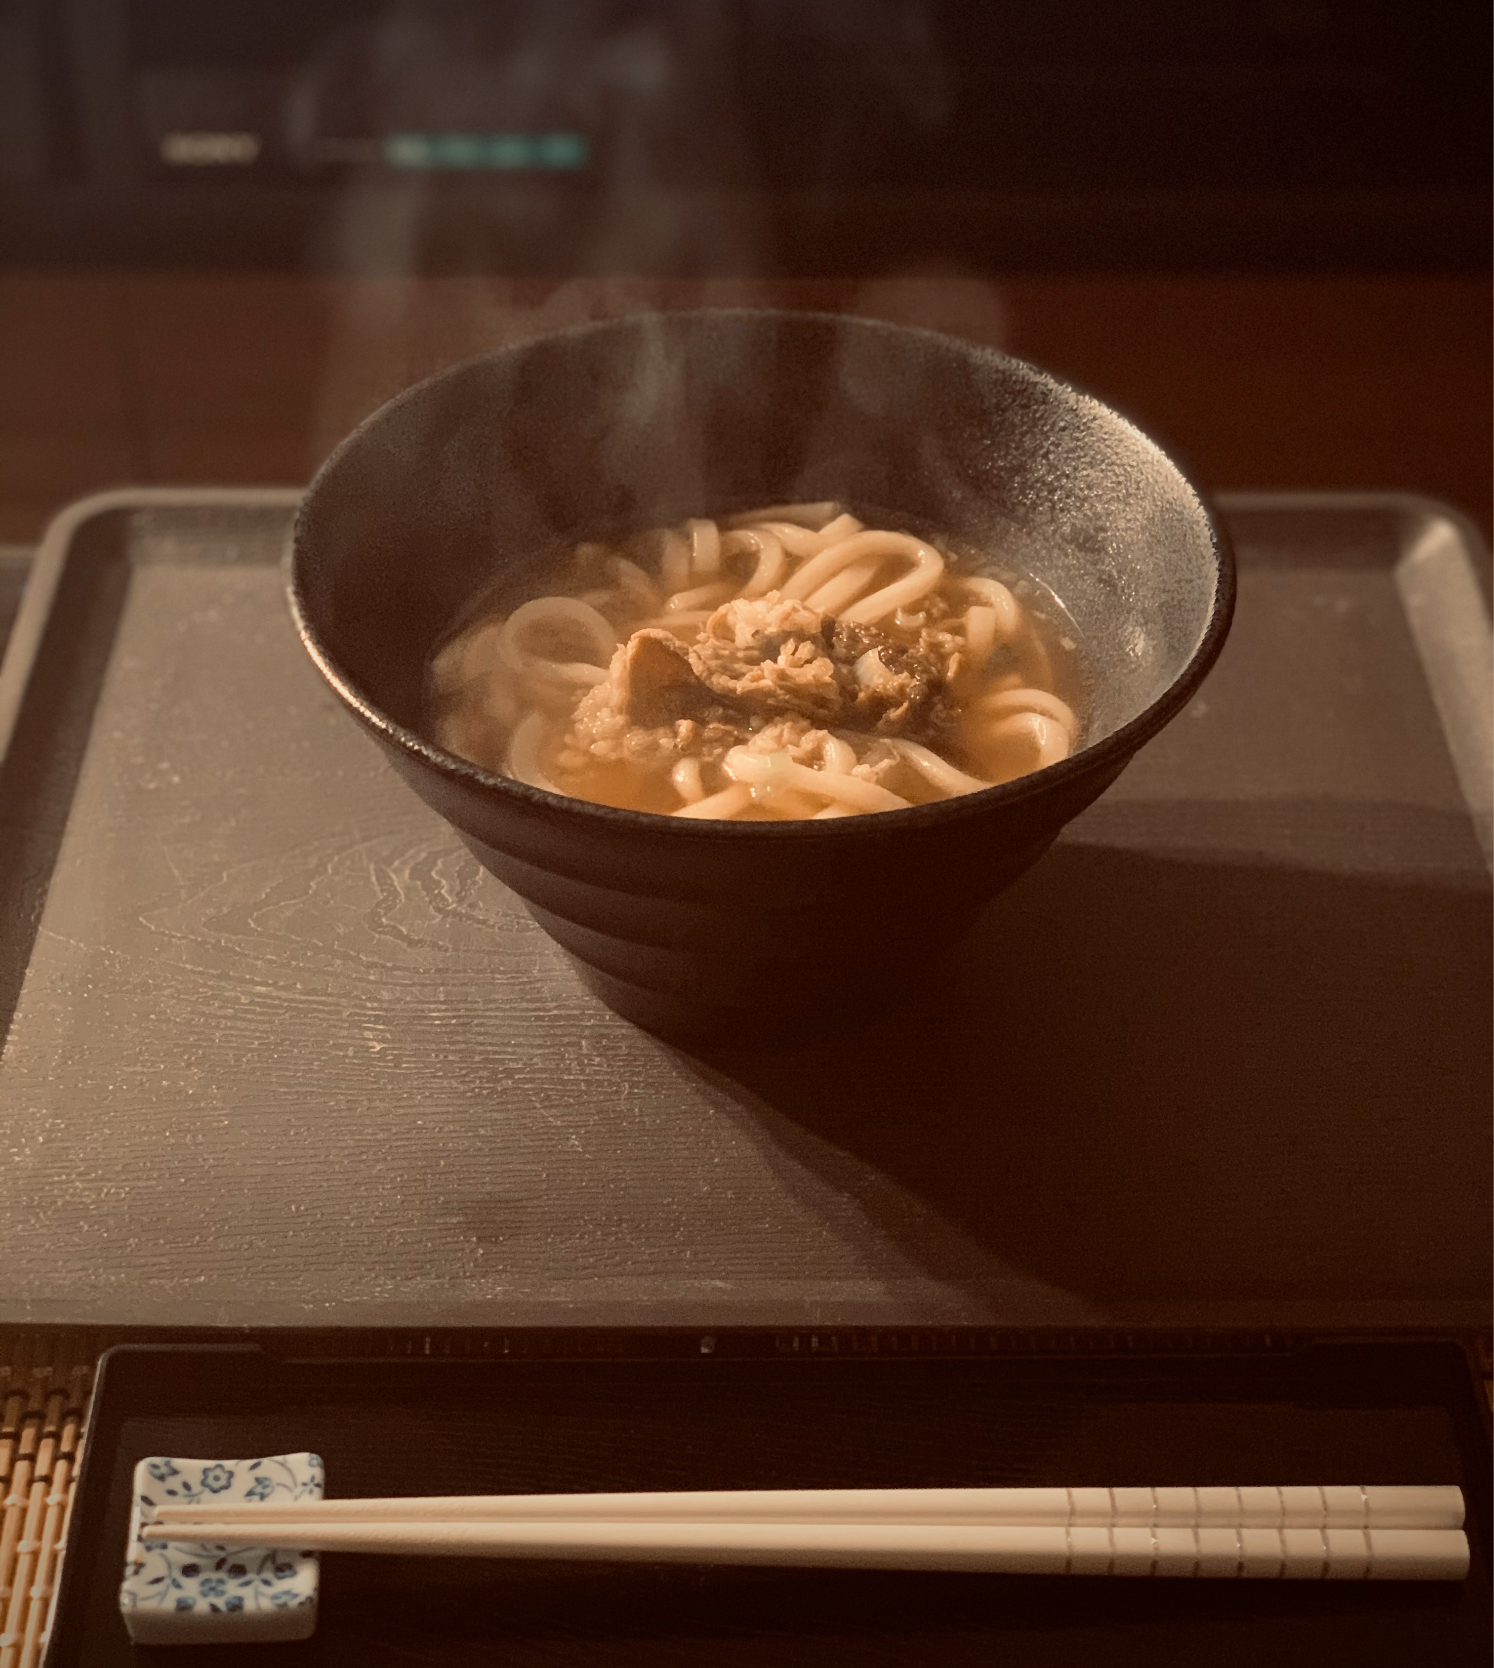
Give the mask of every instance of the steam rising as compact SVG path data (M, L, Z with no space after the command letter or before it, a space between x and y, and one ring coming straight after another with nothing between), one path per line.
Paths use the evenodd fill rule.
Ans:
M1007 334L1000 296L986 280L931 265L916 248L888 249L886 272L869 280L838 279L839 253L828 235L821 279L778 279L770 187L786 146L811 186L796 197L802 209L853 157L868 100L914 135L948 118L953 82L922 9L899 0L755 0L750 5L625 8L593 1L457 7L400 1L334 34L295 83L282 116L291 152L308 157L355 134L419 131L437 119L451 130L573 131L589 138L591 165L578 177L459 177L389 169L375 156L351 171L336 212L319 234L312 258L329 272L323 298L332 318L314 439L323 454L383 400L440 368L476 354L588 320L701 306L784 306L850 312L939 329L999 347ZM806 82L801 94L819 113L803 140L765 126L762 75L790 83L824 60L842 66L835 98ZM470 238L439 250L443 278L426 277L439 231L430 209L437 193L470 217ZM803 43L765 66L743 51L747 39ZM495 242L521 253L528 277L490 270ZM637 366L641 399L664 367L657 353Z

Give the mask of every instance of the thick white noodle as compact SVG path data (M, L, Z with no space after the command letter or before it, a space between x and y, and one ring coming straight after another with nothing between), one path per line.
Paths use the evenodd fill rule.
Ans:
M873 624L932 592L938 585L944 569L943 558L930 547L914 541L918 550L914 572L861 599L842 611L842 619L854 623Z
M548 661L537 657L531 660L529 669L531 674L548 679L557 684L582 688L594 687L606 680L606 668L596 666L588 662L568 662Z
M676 530L672 528L663 530L660 563L660 571L665 593L673 593L685 588L690 583L692 564L692 549L690 543Z
M865 524L849 513L843 513L819 529L820 536L827 546L863 530Z
M686 521L686 529L691 541L691 573L699 579L709 579L720 572L721 544L720 532L714 520L699 518Z
M751 803L751 790L745 783L735 783L715 794L683 807L672 813L675 817L728 820L735 817Z
M783 597L805 600L837 574L854 563L868 557L881 558L898 552L884 544L884 534L875 532L858 534L812 553L780 589ZM900 538L894 534L885 537Z
M795 762L785 750L769 754L751 752L739 745L727 754L724 768L734 781L747 784L754 790L754 797L760 797L759 790L770 796L774 790L792 788L848 805L859 811L877 811L907 808L910 802L875 784L853 775L822 771Z
M766 531L775 537L791 555L802 558L814 556L826 547L827 542L821 533L811 531L792 522L771 520L756 524L752 530Z
M507 774L517 780L533 787L559 794L563 791L552 782L539 764L538 751L544 724L544 716L537 712L530 712L516 726L510 739L506 769Z
M627 558L617 556L612 559L614 570L619 586L634 603L640 613L657 613L662 605L662 597L655 583L643 568Z
M884 530L873 530L854 535L826 548L798 569L781 589L785 597L807 599L849 565L869 557L903 556L912 562L914 571L845 608L840 616L848 622L871 624L929 593L938 585L946 567L942 557L929 546L911 536Z
M958 575L953 577L955 585L978 598L981 604L995 609L997 616L996 644L1005 643L1017 634L1022 625L1022 609L1009 589L999 581L986 576Z
M664 613L669 614L702 610L710 611L738 594L735 582L718 580L701 586L675 593L664 605Z
M1072 742L1077 730L1077 719L1071 708L1057 696L1048 691L1035 688L1015 687L984 694L976 703L974 710L984 717L999 720L1024 712L1038 713L1055 721L1064 728Z
M934 786L950 797L983 790L994 784L963 772L926 746L902 739L894 739L889 742L912 767Z
M713 610L683 610L677 613L665 613L645 621L634 629L662 629L687 636L687 640L693 640L693 636L710 616Z
M999 622L998 611L993 607L984 604L971 606L966 612L964 630L967 675L979 676L995 646Z
M680 759L672 768L670 774L671 783L688 804L698 803L706 797L701 775L700 761L696 758L687 756Z
M1035 711L1028 710L1003 719L993 726L989 733L990 743L997 744L1012 741L1024 742L1035 757L1035 762L1014 772L1006 780L1045 768L1066 758L1070 751L1070 736L1062 725Z
M822 527L838 513L839 507L833 500L820 502L772 505L747 512L740 512L727 518L726 525L733 528L743 528L766 522L781 521L791 522L816 530Z
M524 603L506 619L498 637L497 652L505 664L519 677L540 677L576 686L593 686L606 679L606 667L618 645L615 630L597 610L573 597L549 596ZM524 649L523 638L531 630L540 626L579 628L602 664L554 661Z
M753 802L759 808L767 811L777 820L809 820L823 804L823 795L811 794L792 788L780 788L753 795Z
M787 572L790 560L780 540L763 528L734 530L723 537L723 556L744 552L757 554L758 559L753 572L740 592L742 599L754 599L777 587Z
M469 683L461 692L456 710L480 715L482 719L499 723L507 730L516 722L521 712L521 703L512 678L505 667L495 665L488 675L480 681Z
M832 803L823 809L815 812L812 820L826 820L859 814L853 808L848 805Z
M498 618L489 618L472 626L446 643L432 660L431 679L433 687L443 695L453 695L467 686L501 674L499 644L504 622Z
M829 772L845 774L850 772L857 763L857 757L853 747L841 738L827 734L819 749L823 768Z
M845 568L833 577L806 599L807 605L823 613L839 614L869 588L882 561L877 557L868 557Z

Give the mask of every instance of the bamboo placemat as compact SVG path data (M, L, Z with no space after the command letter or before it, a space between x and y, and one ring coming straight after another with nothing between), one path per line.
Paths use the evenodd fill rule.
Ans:
M97 1359L110 1340L91 1332L0 1328L0 1668L38 1668L45 1650Z

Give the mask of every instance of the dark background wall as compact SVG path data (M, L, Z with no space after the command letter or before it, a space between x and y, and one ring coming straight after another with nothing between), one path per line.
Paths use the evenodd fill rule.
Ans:
M953 329L1036 359L1121 405L1182 454L1209 487L1402 487L1450 498L1489 526L1489 22L1487 6L1258 0L1204 7L1190 0L752 1L620 5L594 0L0 0L0 538L25 539L68 497L122 481L300 481L343 430L390 392L435 366L546 324L628 307L726 299L861 309Z

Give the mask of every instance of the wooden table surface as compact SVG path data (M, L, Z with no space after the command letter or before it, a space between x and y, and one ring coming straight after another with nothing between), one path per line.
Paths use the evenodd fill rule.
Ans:
M30 540L61 505L92 490L128 483L301 483L341 435L389 395L443 365L535 330L633 308L709 304L770 304L849 310L947 329L1029 358L1119 406L1173 452L1205 489L1407 489L1452 502L1490 532L1491 292L1487 276L1342 274L905 276L872 281L381 279L274 273L9 270L0 279L0 539Z

